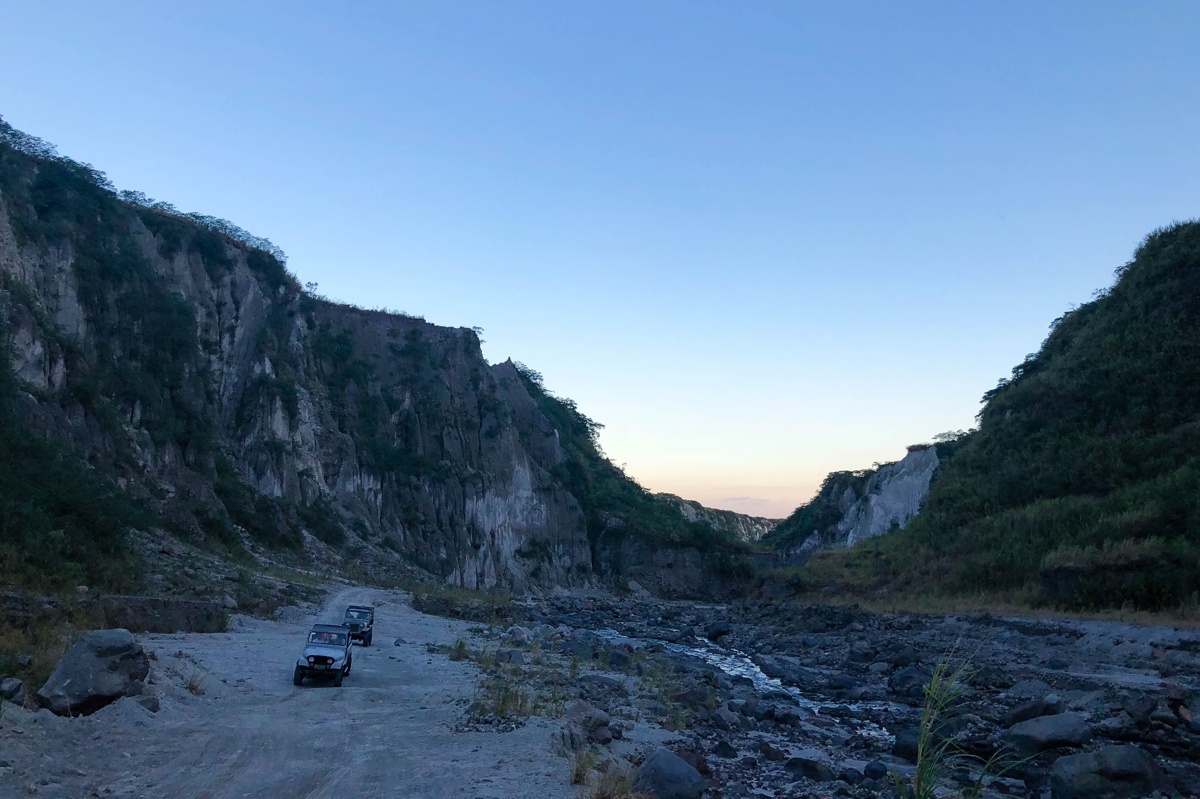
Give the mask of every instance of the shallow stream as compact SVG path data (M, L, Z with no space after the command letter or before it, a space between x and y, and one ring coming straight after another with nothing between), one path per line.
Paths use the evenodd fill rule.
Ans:
M653 639L643 639L627 636L611 629L602 629L593 631L607 640L627 640L643 646L651 643L660 645L669 651L700 659L714 666L731 677L749 679L757 692L763 695L782 693L790 697L800 706L820 715L838 718L863 736L887 741L889 745L895 738L884 727L865 717L866 713L878 713L895 714L909 709L893 703L878 701L834 702L811 698L797 687L785 685L778 679L767 676L748 655L738 650L722 647L714 643L697 639L697 647Z

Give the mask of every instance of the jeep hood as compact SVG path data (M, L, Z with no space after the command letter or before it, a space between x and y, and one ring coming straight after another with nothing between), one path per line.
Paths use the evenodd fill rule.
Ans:
M304 649L302 657L316 656L332 657L335 661L345 658L345 651L342 647L314 644L308 644Z

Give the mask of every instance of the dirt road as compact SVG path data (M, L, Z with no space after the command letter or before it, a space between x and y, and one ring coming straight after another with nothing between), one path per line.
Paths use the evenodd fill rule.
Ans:
M237 618L230 633L139 636L153 656L151 691L161 699L161 710L153 715L129 697L87 718L71 720L9 708L0 723L0 797L177 797L181 799L223 799L235 797L446 797L508 797L524 799L571 796L567 760L550 755L550 737L558 722L536 718L512 733L456 733L450 728L464 716L461 700L472 696L478 674L474 666L427 653L425 643L448 644L466 635L467 624L416 613L402 594L355 587L338 592L319 615L274 622ZM355 647L353 670L341 688L318 684L292 685L292 666L311 622L340 620L341 609L354 602L378 607L374 647Z

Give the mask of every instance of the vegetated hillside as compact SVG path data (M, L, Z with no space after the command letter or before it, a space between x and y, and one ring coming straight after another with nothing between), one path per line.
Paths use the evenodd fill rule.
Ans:
M116 193L103 174L0 122L0 338L9 357L0 358L0 583L45 589L85 582L101 588L136 590L143 575L124 535L131 528L169 537L251 565L247 549L279 559L370 571L423 570L471 587L583 584L612 573L599 574L594 551L603 531L618 530L654 548L736 553L737 541L702 525L683 525L601 455L595 445L595 425L508 364L487 365L473 330L438 327L416 317L342 306L304 292L286 269L279 249L221 220L185 214L133 192Z
M1069 607L1131 606L1158 610L1196 601L1200 578L1200 224L1191 221L1156 231L1145 240L1130 263L1118 269L1115 286L1055 321L1043 346L986 395L977 430L957 441L918 518L903 532L880 542L879 548L824 563L822 575L836 574L835 564L849 573L873 572L877 581L951 593L1008 592Z

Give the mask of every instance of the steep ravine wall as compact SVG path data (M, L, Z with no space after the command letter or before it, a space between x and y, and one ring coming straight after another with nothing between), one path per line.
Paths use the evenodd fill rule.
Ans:
M266 546L353 559L359 553L396 558L468 587L578 585L620 575L594 559L583 510L560 479L567 469L559 431L539 406L511 362L490 366L470 329L438 327L418 318L346 307L306 294L273 256L198 226L190 219L124 202L59 163L32 158L0 145L0 331L8 340L28 422L42 433L65 442L91 464L113 474L129 495L152 507L162 528L185 540L227 539L237 526Z
M202 511L221 505L219 465L226 458L243 482L263 496L302 507L324 502L341 532L393 550L434 573L465 586L579 584L591 579L590 550L578 504L547 473L563 456L549 427L505 366L489 367L472 330L437 327L422 320L340 306L304 295L293 282L258 270L264 255L213 237L176 218L110 200L101 226L64 218L74 185L49 199L39 185L39 163L8 153L6 191L0 192L0 275L4 280L2 319L11 342L13 370L26 388L30 422L68 438L90 462L109 463L132 493L164 497L159 507L181 527L203 536ZM540 445L523 446L517 423L535 429ZM150 314L177 314L158 327L148 324ZM88 282L89 300L81 299L80 282ZM95 279L107 269L114 273L111 281Z

